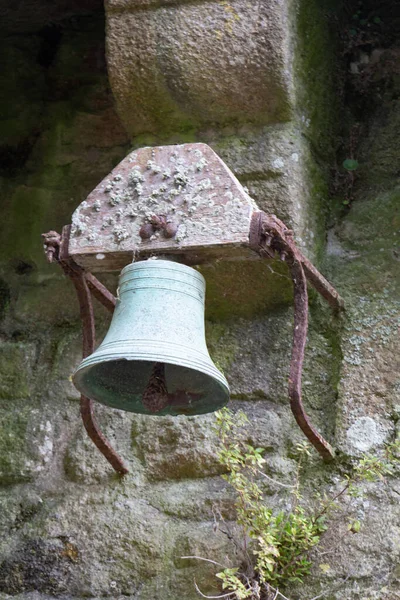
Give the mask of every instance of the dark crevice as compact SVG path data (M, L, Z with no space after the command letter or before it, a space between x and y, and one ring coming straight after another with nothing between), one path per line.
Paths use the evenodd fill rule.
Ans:
M391 93L393 86L392 75L395 69L391 67L391 62L398 62L398 56L391 56L391 49L397 45L400 31L400 14L398 2L391 0L354 0L345 4L345 22L342 27L342 51L345 73L343 90L344 94L343 99L345 107L350 107L353 120L365 122Z
M9 304L11 296L11 294L9 286L3 279L0 279L0 319L2 319L7 308Z
M38 52L37 59L38 64L45 68L49 68L53 62L56 56L62 37L62 30L60 25L48 25L39 32L39 36L42 41Z
M15 146L9 145L4 145L0 146L0 176L12 177L15 176L20 169L23 168L39 135L39 132L35 132Z
M387 114L390 114L392 104L399 96L398 78L400 49L399 45L400 25L400 14L398 0L352 0L343 4L339 27L341 42L340 54L341 58L341 72L338 83L338 92L342 103L341 126L336 160L336 164L332 166L331 195L335 202L340 199L342 206L334 205L332 215L343 216L348 213L354 200L360 177L360 164L363 142L368 137L371 124L378 115L383 125ZM348 161L354 161L354 168L347 168Z
M12 262L12 266L16 274L21 275L27 275L31 273L36 269L36 265L33 263L18 259L16 259Z

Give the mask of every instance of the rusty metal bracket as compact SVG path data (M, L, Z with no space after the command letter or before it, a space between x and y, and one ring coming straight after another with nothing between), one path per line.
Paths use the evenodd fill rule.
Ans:
M329 303L335 310L342 310L344 306L344 301L333 287L301 253L295 244L293 238L293 232L281 221L274 215L269 215L260 211L253 214L250 232L250 247L263 257L272 258L277 254L288 264L294 287L294 329L288 391L291 409L298 425L312 444L325 460L329 461L334 458L334 451L331 446L317 431L311 423L305 411L302 401L302 371L308 326L308 305L307 280Z
M294 243L293 232L274 215L269 215L261 211L255 211L252 216L249 235L249 247L262 257L271 259L277 255L288 264L294 287L294 329L288 393L292 412L301 430L325 460L333 460L334 452L331 446L317 431L311 423L305 411L302 401L302 371L308 326L308 305L307 280L328 302L336 310L343 310L344 301L333 287L301 252ZM94 351L95 339L95 328L91 294L111 312L115 309L116 299L99 280L76 263L70 256L68 250L69 245L70 225L63 228L62 236L53 231L43 234L45 252L49 262L57 262L74 284L78 298L83 329L83 356L86 357ZM100 451L118 473L124 474L129 471L101 432L95 420L92 400L81 396L81 414L86 431Z
M281 254L296 256L301 265L307 279L317 292L321 294L328 303L336 310L344 310L344 301L335 289L300 251L294 243L293 231L274 215L270 215L262 211L258 211L253 213L250 230L249 246L262 257L269 258L274 258L277 253L284 259L287 258Z
M208 145L200 143L172 146L147 147L130 152L75 210L72 216L72 225L63 228L62 236L53 231L43 235L48 262L58 262L66 275L72 279L78 296L83 324L84 357L94 349L94 324L91 301L91 294L113 313L116 299L90 272L119 271L134 259L164 256L174 257L188 265L197 265L226 259L253 260L255 251L261 258L273 258L277 255L288 264L294 288L294 330L289 383L289 394L291 409L299 426L324 459L329 460L335 456L331 446L313 427L303 408L301 393L302 370L308 325L308 307L307 280L335 310L342 310L345 304L339 294L300 251L294 242L292 231L275 216L261 212L231 171ZM118 472L125 473L126 468L95 424L91 400L82 398L81 413L88 434L103 454ZM149 408L163 402L163 380L161 367L157 366L144 396Z
M75 288L78 299L83 332L83 358L89 355L95 350L95 325L91 294L112 313L116 303L115 297L92 275L76 264L68 255L68 245L69 227L64 227L62 236L56 232L52 231L42 235L47 259L50 263L55 261L60 265L64 272L71 280ZM127 467L106 438L102 433L95 419L93 405L93 401L81 394L80 405L80 411L84 426L89 436L99 450L112 466L116 472L122 475L128 473Z

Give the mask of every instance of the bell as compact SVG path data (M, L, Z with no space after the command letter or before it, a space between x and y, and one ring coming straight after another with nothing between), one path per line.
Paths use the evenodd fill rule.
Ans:
M129 265L121 271L117 303L108 333L96 351L82 361L73 376L74 385L84 396L114 408L137 413L159 415L197 415L217 410L225 405L229 398L229 389L226 379L211 360L205 343L204 317L205 281L202 275L192 268L172 261L151 259Z

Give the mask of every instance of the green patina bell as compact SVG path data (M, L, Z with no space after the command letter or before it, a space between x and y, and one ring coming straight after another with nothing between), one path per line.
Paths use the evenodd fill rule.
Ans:
M158 415L195 415L216 411L228 402L229 392L227 381L211 360L205 343L204 315L205 281L199 273L190 267L166 260L150 260L129 264L120 274L119 296L109 331L99 348L91 355L83 360L73 376L73 383L82 394L105 405L131 412Z

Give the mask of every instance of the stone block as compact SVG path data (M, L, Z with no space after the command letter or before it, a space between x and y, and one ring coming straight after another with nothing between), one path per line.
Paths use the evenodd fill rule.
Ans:
M41 534L44 539L57 539L75 549L71 563L68 579L61 578L58 585L65 585L69 591L76 590L77 596L94 597L105 597L134 596L143 585L161 573L166 577L166 566L169 562L174 539L180 530L177 526L174 532L167 525L167 516L152 507L142 498L138 498L133 487L120 480L114 480L111 486L96 486L91 492L89 488L71 487L69 494L61 494L54 498L47 519L42 519Z
M150 490L144 491L151 505L171 517L176 517L193 521L213 521L213 510L218 510L222 515L224 519L231 520L235 519L234 496L233 490L219 477L211 477L213 478L196 479L180 481L170 481L167 486L164 481L152 485Z
M36 356L36 347L34 343L29 343L3 342L0 346L0 406L9 407L12 399L19 399L26 398L30 395L31 391L32 368L34 364Z
M338 388L339 397L336 429L339 448L347 454L359 456L364 452L374 452L387 441L393 438L397 417L395 408L398 403L399 379L399 344L398 329L400 321L399 287L400 277L400 264L396 257L396 251L399 226L398 210L400 194L396 186L389 192L379 189L370 188L370 179L365 179L366 191L336 229L328 248L331 273L345 299L347 308L342 337L343 360ZM375 150L379 143L371 139L371 168L381 168L374 165ZM382 130L383 139L387 139L387 130Z
M231 135L211 136L208 142L235 174L238 179L248 190L250 197L254 199L258 207L268 213L276 215L294 230L296 243L311 259L315 257L323 236L324 214L321 208L324 204L327 192L324 173L316 166L307 141L300 126L294 122L258 128L247 126L238 127Z
M80 417L78 405L75 416L75 433L69 440L63 461L64 473L68 480L79 483L86 483L90 482L107 484L116 480L117 476L111 466L101 454L93 442L88 436ZM129 413L116 410L94 403L94 411L95 419L104 434L129 468L130 473L127 477L131 485L139 485L143 476L143 470L139 460L132 456L130 435L133 416Z
M185 556L206 558L229 567L237 566L233 562L236 558L234 541L221 531L215 529L212 522L200 524L193 530L188 529L177 536L173 552L175 572L174 576L179 580L179 571L183 572L188 582L194 578L202 593L215 596L220 588L219 581L215 578L216 566L196 558L186 559ZM237 532L234 524L226 525L239 541L241 532ZM194 587L188 589L184 597L194 598ZM170 598L175 598L171 593ZM232 561L228 557L232 557Z
M257 123L281 122L287 120L291 112L292 94L291 30L287 4L275 0L253 3L242 0L227 2L211 1L196 3L184 1L178 3L134 2L112 0L106 2L108 71L119 114L130 134L174 132L208 123L223 125L235 121Z
M11 408L0 410L0 484L18 483L30 480L42 472L51 459L53 454L54 433L52 423L48 420L36 409L31 409L29 405L19 402L13 404Z
M42 592L56 595L66 591L66 584L71 566L71 562L65 552L64 546L60 539L50 542L39 539L28 540L22 544L0 564L0 590L14 596L20 592Z
M49 277L37 283L21 286L18 296L15 303L15 316L22 323L29 327L34 327L46 328L50 325L57 325L77 324L79 319L79 307L74 287L71 282L61 274L57 273L56 277Z
M146 473L149 478L154 480L185 479L200 478L218 474L222 472L222 467L218 462L215 450L216 438L211 428L214 419L212 415L193 417L143 417L138 415L134 419L132 429L133 446L146 469Z

